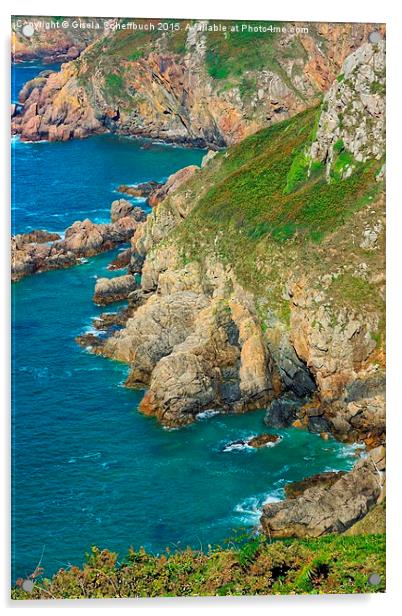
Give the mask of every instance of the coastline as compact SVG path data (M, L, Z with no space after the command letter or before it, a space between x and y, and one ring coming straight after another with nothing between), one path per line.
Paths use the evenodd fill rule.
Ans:
M22 237L14 238L16 261L21 260L23 274L74 265L83 259L125 244L125 255L108 268L119 270L115 276L98 279L94 287L94 304L103 306L127 300L129 304L111 317L109 313L97 315L95 329L75 339L87 351L126 363L131 368L125 386L146 391L138 409L170 430L190 425L213 408L223 417L266 409L265 423L269 430L291 426L320 435L324 442L332 437L341 442L364 443L366 453L346 475L328 478L336 469L315 475L294 498L264 504L261 521L267 537L309 537L347 531L385 501L385 465L384 364L382 306L383 281L377 271L381 260L384 227L380 183L383 179L382 152L372 151L374 162L362 163L348 153L344 140L323 134L322 120L342 87L343 80L335 80L324 105L304 112L237 142L223 152L219 136L199 167L191 164L172 175L146 198L151 211L133 221L135 207L123 198L111 204L127 212L108 224L76 221L66 232L64 237L40 242ZM281 274L267 293L262 291L273 269L261 250L256 259L242 268L241 250L272 228L268 225L250 229L235 208L231 218L237 223L240 258L231 235L224 239L217 214L227 215L222 207L235 202L242 187L235 184L239 168L244 178L256 160L276 164L281 149L272 146L283 128L285 152L302 151L308 162L295 157L285 174L286 186L280 194L291 203L292 194L305 189L314 192L316 179L331 192L339 182L370 184L367 201L353 213L360 244L346 245L345 220L330 219L334 226L327 238L317 226L304 238L302 226L283 230L276 243L269 238L263 246ZM55 141L92 135L81 130L80 120L65 132L54 134ZM368 314L363 317L363 284L372 292ZM349 269L344 267L339 245L354 253ZM319 265L301 247L312 238ZM286 141L287 126L297 126L299 142ZM227 446L246 450L251 448L247 439L233 440ZM368 57L355 52L356 74ZM357 144L346 134L346 143L358 157ZM186 143L187 148L211 143L197 139ZM328 519L322 528L316 518L325 510ZM318 127L311 137L304 139L313 121ZM217 229L213 251L208 243ZM380 89L373 104L381 105ZM360 304L352 303L351 294L359 298ZM369 255L379 255L377 264ZM104 129L113 133L115 124ZM271 158L264 151L272 147ZM275 283L282 295L275 295ZM316 270L308 273L308 263ZM365 268L359 267L363 256Z

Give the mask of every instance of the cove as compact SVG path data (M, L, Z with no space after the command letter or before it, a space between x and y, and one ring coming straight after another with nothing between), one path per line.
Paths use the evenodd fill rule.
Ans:
M128 371L126 366L88 353L75 343L75 337L90 327L91 319L104 310L93 305L92 298L96 276L112 276L107 267L116 252L97 257L78 267L31 276L13 285L13 377L12 542L13 579L31 574L43 553L42 565L46 576L71 564L79 565L92 544L118 552L122 558L130 545L154 552L188 546L205 549L208 545L220 543L244 526L251 528L258 522L260 506L268 500L282 498L285 484L320 471L351 469L355 460L355 448L296 429L276 431L284 438L276 446L257 450L231 448L229 443L264 432L263 410L242 415L205 416L189 427L169 432L137 411L143 393L122 387ZM75 220L88 217L97 222L106 222L119 184L163 179L176 170L189 164L199 164L205 152L106 135L64 143L13 143L13 233L39 228L62 231ZM13 72L27 70L17 66Z

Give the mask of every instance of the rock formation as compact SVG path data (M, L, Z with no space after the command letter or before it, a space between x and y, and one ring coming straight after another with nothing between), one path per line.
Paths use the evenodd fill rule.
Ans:
M357 135L375 107L381 114L374 121L380 126L383 93L377 89L367 99L357 86L359 124L345 121L356 107L349 108L347 93L353 91L352 80L366 89L372 65L383 66L377 54L384 52L383 46L358 49L343 65L347 79L338 79L329 92L346 92L343 127L349 127L343 151L334 146L336 156L354 155L353 172L341 173L334 158L329 172L313 143L337 144L341 129L325 122L332 93L319 109L301 114L299 124L281 137L262 132L223 153L208 157L203 166L175 174L154 193L157 202L145 222L138 225L131 240L130 272L141 273L141 287L130 294L120 329L93 343L94 351L130 364L128 387L148 387L139 410L155 417L166 427L177 427L193 422L201 411L240 412L267 406L265 423L273 428L295 425L328 438L330 433L342 440L363 442L369 454L348 474L329 474L312 478L287 491L291 499L265 506L262 521L264 530L273 536L316 536L329 532L343 532L366 514L383 497L383 446L385 433L384 372L384 203L381 184L383 147L359 152L352 143L361 143ZM257 226L281 206L296 228L285 228L285 236L277 235L275 225ZM282 150L291 154L275 197L265 197L284 165ZM288 183L301 153L309 160L297 183ZM317 224L320 233L308 236L308 225ZM252 191L258 192L257 213L252 208ZM294 136L304 133L306 142L294 142ZM262 189L258 189L262 173L268 178ZM304 206L308 215L299 223ZM311 134L312 122L319 128Z
M312 536L316 537L333 532L344 532L356 522L365 516L368 512L382 497L384 488L385 452L384 447L378 447L370 452L367 458L357 462L352 471L342 476L328 487L328 481L320 487L315 486L304 490L301 495L280 502L264 505L261 521L264 532L271 537L299 537Z
M237 142L258 129L289 117L318 101L322 92L328 88L339 71L346 56L365 41L372 26L361 24L310 24L308 30L300 34L283 33L279 36L271 33L265 40L259 39L260 55L251 54L252 40L237 39L237 34L216 39L204 27L208 22L183 22L179 32L151 37L141 37L127 31L109 31L87 47L77 60L64 65L59 73L33 80L19 98L24 108L13 118L12 129L24 139L35 140L39 139L60 140L81 137L105 130L178 142L219 147ZM233 62L235 56L244 56L244 67L239 72ZM220 58L222 70L217 70L215 58ZM324 55L321 50L322 45L328 49ZM295 24L287 24L288 31Z
M97 224L87 219L83 221L77 221L66 230L62 240L58 234L41 231L35 231L14 236L11 242L12 256L11 260L12 270L12 280L16 281L28 275L38 272L68 267L80 263L81 259L92 256L110 250L123 243L128 242L133 235L140 221L145 218L144 212L138 208L131 208L130 215L118 218L111 224ZM115 208L112 213L116 219Z
M95 304L103 306L108 304L127 299L130 293L137 289L137 283L134 277L130 275L123 275L118 277L108 278L99 278L96 282L93 300Z

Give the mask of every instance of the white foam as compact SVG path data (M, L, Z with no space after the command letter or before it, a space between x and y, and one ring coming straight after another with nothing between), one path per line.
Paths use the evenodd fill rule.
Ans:
M218 410L212 409L208 409L204 411L197 414L196 419L199 420L207 419L214 416L219 414L220 413Z
M263 506L267 504L281 501L283 498L283 488L278 488L267 493L249 497L245 499L234 507L233 511L240 516L242 523L254 526L259 523L262 512Z

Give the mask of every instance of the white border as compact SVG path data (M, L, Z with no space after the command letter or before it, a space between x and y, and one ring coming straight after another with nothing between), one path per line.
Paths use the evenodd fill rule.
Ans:
M3 439L1 480L2 484L1 547L2 558L1 581L3 606L18 613L26 609L66 609L68 613L74 609L90 608L103 609L134 609L136 613L159 611L216 611L236 614L251 609L255 615L275 611L283 615L296 612L300 615L315 613L338 614L339 610L348 615L363 610L366 615L392 610L402 595L400 546L401 542L400 513L401 488L400 477L401 459L397 455L401 433L399 418L401 414L399 385L400 377L399 362L402 345L400 321L402 317L401 259L402 229L399 203L402 179L401 151L402 147L401 115L402 91L401 53L402 21L400 3L384 0L369 5L367 1L338 0L334 2L286 0L286 2L265 2L250 0L237 4L230 0L205 0L196 5L184 0L155 0L145 4L119 0L107 4L86 0L71 0L61 3L44 0L11 2L7 0L2 6L0 19L2 50L1 68L2 116L3 120L0 177L2 204L2 222L0 226L1 268L2 293L1 298L2 324L0 344L2 353L1 376ZM388 518L387 533L387 593L383 595L361 596L344 596L240 598L115 600L31 602L20 603L9 601L9 475L9 299L9 162L9 27L11 14L115 16L230 19L387 22L387 155L387 279L388 383L387 426L388 488L387 503Z

